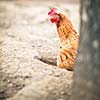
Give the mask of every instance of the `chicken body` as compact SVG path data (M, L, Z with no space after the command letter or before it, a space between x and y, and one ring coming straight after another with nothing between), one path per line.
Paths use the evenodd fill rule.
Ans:
M57 30L59 38L59 50L57 58L57 66L63 68L67 69L68 70L73 70L74 68L76 58L77 54L78 43L79 39L79 35L75 30L70 20L64 15L60 13L59 16L59 20L60 21L56 22Z

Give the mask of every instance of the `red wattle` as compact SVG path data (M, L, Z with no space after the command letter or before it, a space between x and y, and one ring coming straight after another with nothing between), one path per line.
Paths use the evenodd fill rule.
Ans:
M53 23L57 22L57 19L52 18L49 20Z

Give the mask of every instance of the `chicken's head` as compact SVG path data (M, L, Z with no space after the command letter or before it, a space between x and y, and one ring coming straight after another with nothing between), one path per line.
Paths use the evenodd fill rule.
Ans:
M48 14L50 17L50 21L53 23L57 23L59 20L59 14L55 11L57 11L57 8L51 8L51 9L48 13Z

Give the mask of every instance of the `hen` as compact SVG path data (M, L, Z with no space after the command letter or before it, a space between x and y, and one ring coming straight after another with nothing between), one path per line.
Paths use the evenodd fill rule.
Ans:
M50 16L50 20L51 22L56 24L58 34L59 38L59 50L57 60L57 66L62 67L60 68L64 68L68 70L73 70L74 68L75 61L77 53L78 43L79 39L79 35L74 28L71 22L64 14L55 12L58 10L56 8L52 8L48 14Z

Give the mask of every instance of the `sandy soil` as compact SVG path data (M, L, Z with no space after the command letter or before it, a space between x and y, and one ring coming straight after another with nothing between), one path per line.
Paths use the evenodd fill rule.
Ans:
M74 25L77 31L79 30L79 13L78 15L79 5L77 4L67 4L56 2L40 2L42 3L36 2L24 2L20 1L14 2L4 1L0 2L0 100L6 100L4 99L11 100L63 100L70 100L72 82L73 80L73 72L58 68L55 66L48 63L43 62L36 58L40 58L45 55L45 59L49 59L49 57L54 57L56 60L58 40L57 36L56 27L49 22L47 13L48 13L50 7L57 6L58 10L64 13L70 18Z

